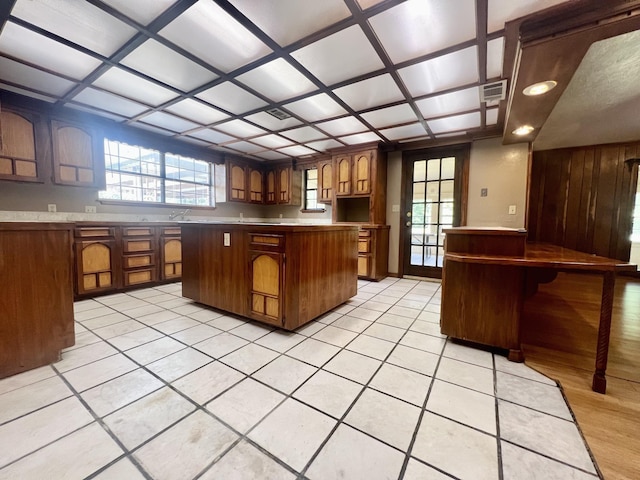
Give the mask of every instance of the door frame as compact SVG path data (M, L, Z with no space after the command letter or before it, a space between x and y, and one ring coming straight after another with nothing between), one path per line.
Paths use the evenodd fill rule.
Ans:
M405 212L409 198L407 191L411 190L412 178L408 173L411 169L409 168L414 160L421 160L428 157L437 158L452 156L456 156L454 182L454 205L453 226L465 226L467 222L467 212L470 156L471 143L464 143L417 150L402 151L401 196L401 209L399 221L399 240L398 277L403 278L405 271L405 253L407 240L411 237L407 233ZM440 275L426 278L441 278L441 269Z

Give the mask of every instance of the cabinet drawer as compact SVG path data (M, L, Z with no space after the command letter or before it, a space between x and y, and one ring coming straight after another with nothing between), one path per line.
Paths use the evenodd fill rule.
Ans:
M75 237L85 238L100 237L115 237L115 231L114 227L84 227L80 228L75 228Z
M372 231L370 230L359 230L359 233L358 231L359 238L367 238L372 236Z
M125 253L136 252L151 251L153 248L153 242L151 238L145 239L123 239L123 250Z
M371 257L368 255L358 255L358 277L369 277L371 270Z
M153 265L153 256L150 254L145 254L141 255L132 255L124 257L124 268L133 268Z
M251 248L263 249L270 250L277 250L279 251L284 249L285 239L284 235L270 234L250 233L250 244Z
M156 281L155 269L153 268L146 269L127 271L124 272L124 285L127 286L141 284Z
M181 228L179 227L163 227L162 230L162 234L164 235L173 236L177 236L181 235Z
M371 251L371 239L369 238L359 238L358 243L358 252L361 253L370 253Z
M122 233L123 237L134 236L153 236L153 231L152 227L122 227Z

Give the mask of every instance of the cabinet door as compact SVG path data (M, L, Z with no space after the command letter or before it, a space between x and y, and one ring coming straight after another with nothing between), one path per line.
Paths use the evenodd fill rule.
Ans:
M291 185L290 181L291 171L290 167L279 168L277 173L278 179L278 183L277 187L278 193L277 203L282 204L290 204Z
M284 273L283 254L278 253L250 251L251 259L250 277L251 279L251 298L250 311L253 318L276 325L282 325L282 289Z
M66 185L89 186L93 187L104 188L105 184L103 147L103 141L96 131L85 126L60 121L52 120L51 125L53 148L53 156L54 178L55 183Z
M371 152L365 152L354 155L353 162L353 194L363 194L367 195L371 193Z
M254 169L250 169L249 184L249 198L250 202L255 203L263 203L264 199L263 189L264 187L263 177L263 173L259 170Z
M266 173L266 197L265 204L275 204L277 199L276 190L276 171L271 170Z
M32 116L27 117L10 111L2 110L0 114L0 179L24 181L39 181L40 174L36 158L36 145L34 120Z
M246 190L246 172L244 167L230 163L229 168L229 201L244 201L247 199Z
M336 168L336 195L352 195L351 160L351 156L343 156L341 157L337 157L335 166Z
M115 239L109 240L96 240L76 241L75 245L76 255L76 264L78 291L79 295L90 293L112 290L116 288L115 261Z
M162 280L176 279L182 277L182 256L181 229L178 227L163 227L160 241L161 269L160 274Z
M332 203L333 182L332 178L333 174L332 161L318 163L318 203Z

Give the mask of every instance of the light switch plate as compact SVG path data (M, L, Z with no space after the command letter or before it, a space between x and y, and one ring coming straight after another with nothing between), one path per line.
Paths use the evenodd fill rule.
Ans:
M396 213L399 212L400 212L400 205L394 204L392 206L392 212Z
M48 212L57 212L57 205L55 204L48 204Z
M516 213L516 205L509 205L508 211L509 215L515 215Z
M228 247L231 245L230 234L229 232L224 232L223 235L223 246Z
M97 211L95 206L85 206L85 213L96 213Z

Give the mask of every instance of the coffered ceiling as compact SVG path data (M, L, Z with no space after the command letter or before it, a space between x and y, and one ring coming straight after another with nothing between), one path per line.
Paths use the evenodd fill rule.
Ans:
M517 19L567 2L560 0L90 0L10 0L0 5L0 88L63 106L93 113L119 122L205 147L266 160L315 155L334 148L376 141L386 143L432 141L451 137L470 138L503 134L508 100L488 104L480 102L479 86L512 77L513 58L505 63L505 26Z

